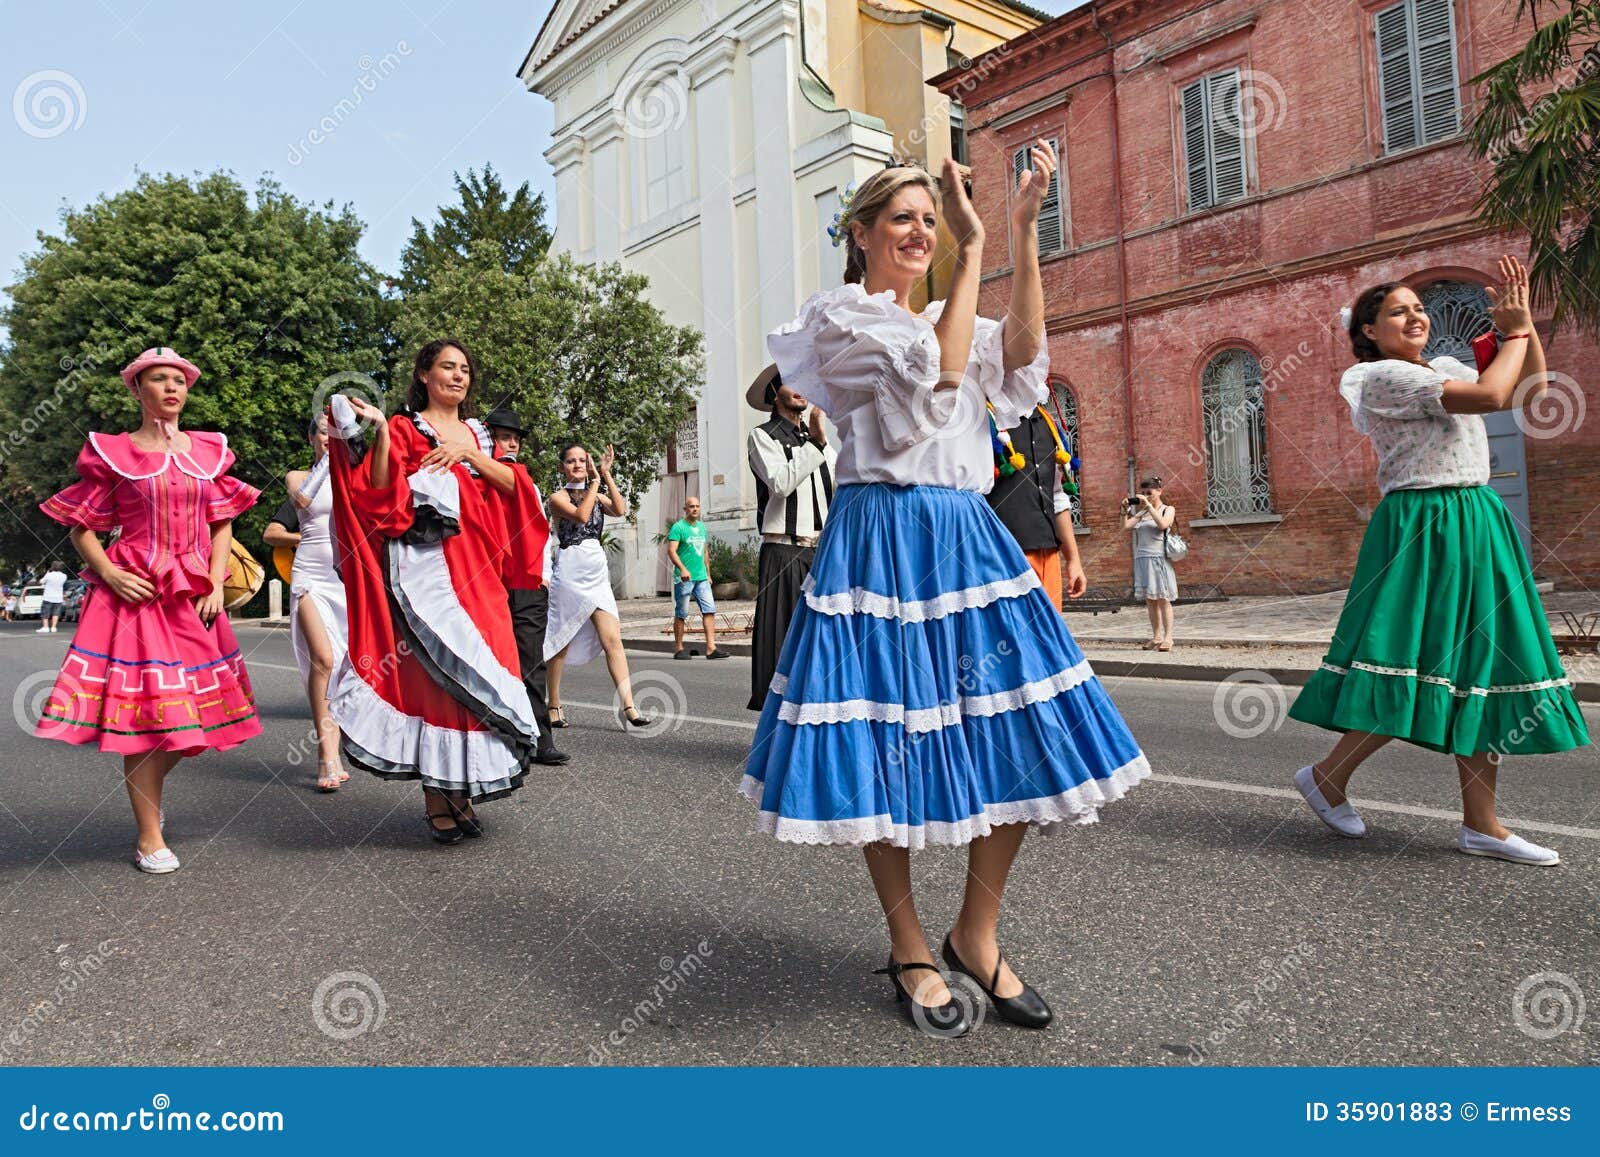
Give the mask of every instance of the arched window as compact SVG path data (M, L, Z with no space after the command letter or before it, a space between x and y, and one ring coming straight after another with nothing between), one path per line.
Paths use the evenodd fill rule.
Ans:
M1051 379L1050 386L1058 428L1069 454L1078 455L1082 464L1082 457L1079 446L1079 422L1076 398L1070 386L1063 380ZM1072 522L1075 528L1084 526L1084 513L1081 493L1068 496L1071 506Z
M1423 289L1419 295L1430 320L1430 337L1422 355L1427 359L1442 356L1453 356L1470 367L1474 364L1471 345L1473 339L1492 329L1489 296L1482 286L1462 281L1439 281Z
M1265 390L1259 360L1247 350L1235 348L1220 352L1208 362L1203 372L1201 391L1207 482L1207 517L1220 518L1271 513L1272 507L1266 440Z

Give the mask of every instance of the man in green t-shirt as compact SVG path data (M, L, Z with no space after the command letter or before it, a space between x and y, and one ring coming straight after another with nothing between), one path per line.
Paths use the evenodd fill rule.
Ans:
M674 619L675 659L686 660L693 656L685 647L689 600L693 597L701 612L708 660L729 658L727 652L718 650L715 643L715 604L706 564L707 529L700 519L700 503L698 497L689 497L684 503L684 518L673 523L668 534L667 549L674 571Z

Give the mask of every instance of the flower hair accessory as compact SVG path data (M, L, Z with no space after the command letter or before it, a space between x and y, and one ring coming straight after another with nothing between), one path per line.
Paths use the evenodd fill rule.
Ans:
M832 217L832 223L826 228L832 244L836 248L841 245L848 234L850 218L850 207L856 192L856 186L852 181L840 195L840 210Z

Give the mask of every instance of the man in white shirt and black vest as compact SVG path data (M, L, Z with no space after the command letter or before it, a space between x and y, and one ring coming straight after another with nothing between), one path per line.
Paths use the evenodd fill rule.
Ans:
M1009 432L1010 455L1020 455L1022 462L1016 466L1014 457L997 460L997 478L987 497L989 504L1020 545L1054 605L1062 607L1063 586L1068 597L1079 598L1086 589L1086 578L1078 553L1072 522L1070 500L1061 481L1070 464L1060 460L1068 455L1049 417L1040 407Z
M834 490L835 449L828 444L823 413L807 400L781 382L775 364L760 373L747 391L747 403L770 414L769 420L752 430L747 441L748 458L757 483L758 523L762 541L758 567L758 589L752 650L752 693L747 707L761 711L794 610L802 596L802 585L809 572Z

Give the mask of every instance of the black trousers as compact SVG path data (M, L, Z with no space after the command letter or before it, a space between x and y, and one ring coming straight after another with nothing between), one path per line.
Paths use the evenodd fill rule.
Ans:
M758 560L758 593L755 611L752 647L752 693L747 707L755 712L762 709L774 674L790 622L803 594L802 586L811 568L815 555L815 548L768 542L761 544Z
M508 601L523 678L539 730L538 750L542 752L553 747L547 696L547 670L543 652L548 616L548 589L542 588L537 590L510 590Z

